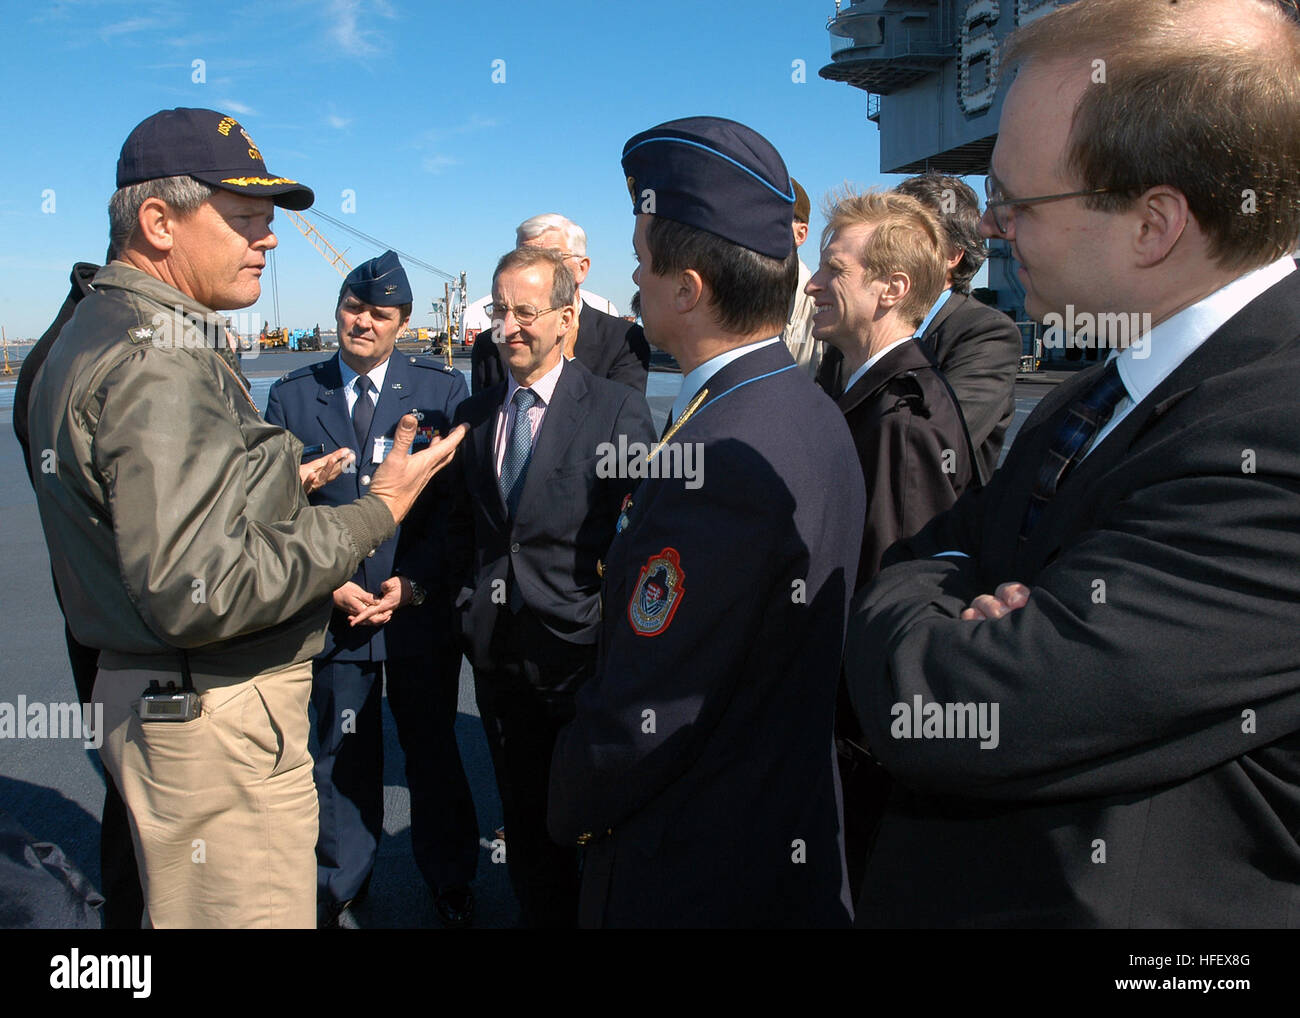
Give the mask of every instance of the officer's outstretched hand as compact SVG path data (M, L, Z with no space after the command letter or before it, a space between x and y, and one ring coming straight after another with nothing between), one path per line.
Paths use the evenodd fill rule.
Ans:
M383 500L396 521L400 524L431 477L451 461L457 447L468 431L468 427L462 424L453 429L445 438L433 438L429 447L413 454L409 452L416 433L417 419L409 414L402 417L395 432L393 447L372 476L370 492Z

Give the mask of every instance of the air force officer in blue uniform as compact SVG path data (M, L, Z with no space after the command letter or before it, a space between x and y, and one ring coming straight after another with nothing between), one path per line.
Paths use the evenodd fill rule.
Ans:
M471 919L473 902L468 886L477 866L477 824L454 733L461 653L451 631L451 602L444 565L446 484L431 485L398 533L364 560L355 577L334 592L334 609L323 654L315 660L313 694L319 743L314 772L320 801L318 903L329 920L364 890L376 856L383 814L381 690L386 674L389 700L406 758L414 854L444 922L461 926ZM460 374L434 362L395 352L395 341L409 320L413 297L407 275L392 251L356 267L341 286L336 315L340 349L337 356L287 374L272 387L265 418L293 432L307 446L323 444L326 452L348 447L355 455L355 466L311 496L313 504L340 505L366 494L372 473L390 447L399 417L412 412L421 422L416 444L436 433L445 433L468 387Z

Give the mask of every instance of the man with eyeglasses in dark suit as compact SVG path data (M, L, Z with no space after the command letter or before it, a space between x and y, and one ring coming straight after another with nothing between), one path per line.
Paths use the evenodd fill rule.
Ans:
M612 379L645 393L648 379L650 349L641 326L603 311L584 301L580 288L590 269L586 233L575 223L555 212L529 217L516 228L516 246L543 248L556 251L574 277L577 315L567 334L562 354L568 359L577 359L597 377ZM472 349L471 388L475 394L505 380L507 370L491 330L480 334Z
M455 419L470 426L453 517L453 547L473 551L456 568L465 581L458 600L467 655L473 667L479 709L495 767L507 834L507 864L526 927L574 927L578 914L579 867L576 848L551 841L546 824L551 757L557 731L573 717L575 693L594 670L601 613L601 562L613 537L623 500L638 483L631 471L601 469L611 449L654 441L649 405L636 389L598 377L561 353L575 317L576 285L563 257L551 249L524 246L503 256L493 279L493 333L510 372L506 379L464 401Z

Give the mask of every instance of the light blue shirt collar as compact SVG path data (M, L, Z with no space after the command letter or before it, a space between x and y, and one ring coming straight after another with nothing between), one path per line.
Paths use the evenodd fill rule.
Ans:
M917 336L923 336L936 316L948 302L953 293L953 289L947 288L943 292L933 305L915 332Z
M685 375L678 395L672 407L672 420L677 421L695 396L716 373L736 359L761 348L781 341L780 335L772 338L731 349L704 362Z
M349 366L340 355L337 355L348 414L351 415L357 396L355 385L358 373ZM367 374L373 386L372 400L377 405L383 390L387 370L392 354Z

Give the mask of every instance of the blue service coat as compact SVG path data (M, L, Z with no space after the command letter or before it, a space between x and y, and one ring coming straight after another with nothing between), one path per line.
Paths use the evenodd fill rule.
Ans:
M347 406L338 356L289 372L272 386L265 415L268 422L284 427L308 446L323 443L325 454L346 446L357 454L356 465L309 497L312 505L345 505L368 493L370 480L375 468L375 438L392 438L403 414L416 413L420 428L447 434L458 405L469 393L462 374L442 364L395 350L389 361L382 392L378 396L370 432L363 448L359 448ZM320 660L374 661L427 654L436 642L456 639L452 623L452 591L447 561L446 520L450 471L442 471L433 479L395 535L364 559L351 581L377 595L383 581L394 575L405 575L429 591L425 603L419 607L408 605L395 612L389 623L380 627L349 627L346 614L334 609Z
M832 724L846 618L858 561L865 508L864 483L844 417L777 343L747 353L715 372L702 406L682 422L660 455L659 476L640 482L604 561L604 603L596 674L576 694L576 718L557 738L551 773L548 826L555 841L586 844L581 910L584 925L663 927L847 926L849 919L832 745ZM670 467L673 444L697 450L695 480Z

